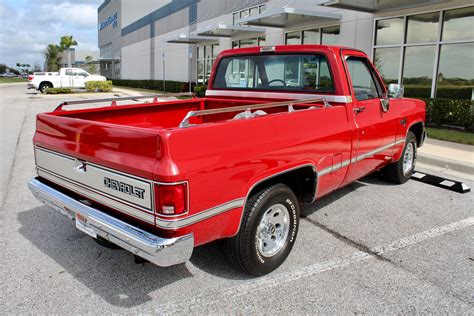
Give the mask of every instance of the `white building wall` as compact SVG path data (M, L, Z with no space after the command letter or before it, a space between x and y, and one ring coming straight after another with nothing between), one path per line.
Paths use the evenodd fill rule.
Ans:
M122 79L150 79L150 38L124 47L122 49L122 57L121 61L122 73Z

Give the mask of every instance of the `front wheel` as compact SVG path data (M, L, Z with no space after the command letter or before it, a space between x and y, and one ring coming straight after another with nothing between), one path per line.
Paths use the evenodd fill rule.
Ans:
M417 147L416 136L412 132L408 132L407 137L405 142L405 146L401 157L398 161L391 164L387 166L383 169L383 174L387 180L394 183L401 184L407 182L413 174L415 168L417 152Z
M289 187L283 184L275 184L256 193L248 200L245 206L243 217L239 233L235 236L227 240L226 251L229 257L234 264L245 272L256 275L263 275L271 272L280 266L288 256L295 242L299 225L299 216L300 212L297 198Z

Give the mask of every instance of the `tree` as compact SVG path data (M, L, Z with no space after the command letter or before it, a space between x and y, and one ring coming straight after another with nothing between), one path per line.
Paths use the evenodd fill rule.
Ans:
M49 44L44 51L45 60L45 64L44 66L45 70L53 72L55 71L59 71L59 70L61 66L61 58L60 54L61 50L60 46L53 44Z
M17 69L20 69L22 65L22 64L17 62L16 65Z
M60 42L60 47L61 51L67 50L68 52L68 67L70 67L72 66L71 61L71 56L70 49L72 46L76 46L79 44L73 38L73 36L62 36Z
M97 65L93 64L93 57L91 56L86 56L85 58L85 62L86 64L85 69L88 73L93 74L95 74L97 70L96 66Z

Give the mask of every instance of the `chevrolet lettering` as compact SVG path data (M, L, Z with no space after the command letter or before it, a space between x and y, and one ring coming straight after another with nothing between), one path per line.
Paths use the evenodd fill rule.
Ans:
M137 187L135 187L126 183L105 177L104 178L104 183L105 187L124 193L125 193L138 198L143 199L145 190Z
M158 266L170 266L188 261L195 247L222 239L231 260L237 268L254 275L263 275L275 270L285 261L297 241L301 205L319 202L320 198L378 170L392 183L401 184L409 180L415 168L417 150L425 140L425 102L403 97L403 86L393 84L386 87L370 59L361 51L344 47L317 45L284 45L233 49L221 52L214 62L205 97L199 99L192 94L169 94L163 102L158 95L149 95L63 102L52 112L38 114L34 139L37 175L29 184L31 191L40 201L79 222L77 227L103 244L114 244ZM86 103L90 106L68 107Z

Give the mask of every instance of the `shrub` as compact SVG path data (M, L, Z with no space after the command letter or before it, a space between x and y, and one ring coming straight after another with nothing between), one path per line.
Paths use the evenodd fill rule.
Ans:
M47 89L45 93L48 94L64 94L73 93L72 89L70 88L61 88L57 87L55 88L51 88Z
M116 79L112 80L113 85L134 88L138 88L152 90L163 91L163 80L136 80ZM165 82L166 88L166 92L170 92L177 93L181 92L182 87L185 82L176 81L172 81L166 80Z
M443 87L441 86L437 88L436 93L437 98L453 99L457 99L470 100L472 96L472 92L473 88L471 87L459 87L451 86ZM405 85L404 87L405 93L403 94L407 97L420 98L429 98L431 94L431 86L421 86Z
M207 89L207 86L203 85L199 85L194 88L194 90L195 94L199 97L204 97Z
M85 84L86 90L90 92L110 92L112 89L112 81L108 80L106 81L87 81Z
M470 100L449 99L437 98L432 99L423 99L426 103L427 119L427 125L436 126L448 125L459 126L471 130L473 129L474 119L474 101Z

